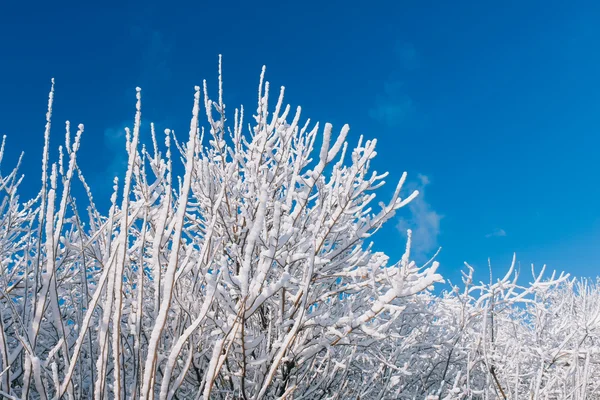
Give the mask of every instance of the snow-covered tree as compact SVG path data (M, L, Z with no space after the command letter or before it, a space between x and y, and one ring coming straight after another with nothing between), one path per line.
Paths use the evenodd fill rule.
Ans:
M0 395L10 399L248 399L521 398L589 398L596 390L599 376L600 294L597 285L560 276L520 286L513 266L503 279L474 285L471 271L465 274L464 285L436 295L429 290L443 281L435 261L419 267L410 259L410 231L404 256L395 262L374 247L371 236L419 193L399 196L407 174L403 174L390 201L373 204L386 175L371 171L377 141L360 138L354 147L347 144L348 125L334 136L332 126L301 122L300 110L283 105L283 87L274 103L262 69L256 110L250 119L242 107L227 115L220 74L217 100L210 99L206 84L195 89L189 133L183 142L170 129L158 134L150 124L152 144L140 143L142 97L139 88L133 130L126 130L127 170L122 180L115 179L109 215L100 214L76 160L84 125L72 136L69 123L55 162L49 145L54 88L50 92L42 167L42 186L37 198L23 203L16 192L21 181L16 168L1 178L0 249L2 256L0 280ZM88 201L72 198L72 185L83 185ZM176 176L177 163L183 164L183 176Z

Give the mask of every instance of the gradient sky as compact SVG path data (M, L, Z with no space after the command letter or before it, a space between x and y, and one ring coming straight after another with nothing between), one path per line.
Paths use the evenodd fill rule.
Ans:
M333 123L338 130L344 122L351 125L351 145L362 134L379 139L379 156L374 164L378 171L390 170L390 187L381 194L387 196L404 169L409 172L409 187L422 189L423 195L376 236L377 247L397 258L402 254L404 228L414 228L417 257L421 259L443 247L438 257L443 275L455 279L465 260L487 275L487 257L499 275L507 268L514 251L524 269L532 263L582 276L597 276L600 251L600 30L600 2L512 1L496 2L373 1L369 2L305 1L119 2L3 2L0 6L0 134L7 134L9 155L3 162L3 173L13 165L19 152L25 149L23 194L31 194L38 189L46 102L51 77L57 80L52 144L62 142L65 120L86 125L79 162L98 199L107 198L112 176L121 169L124 155L122 127L132 125L136 85L143 88L143 119L155 122L160 130L169 127L184 135L189 126L194 86L206 78L215 96L218 54L223 54L225 99L231 111L240 104L253 111L261 65L267 65L267 77L273 87L286 86L287 102L302 106L304 118Z

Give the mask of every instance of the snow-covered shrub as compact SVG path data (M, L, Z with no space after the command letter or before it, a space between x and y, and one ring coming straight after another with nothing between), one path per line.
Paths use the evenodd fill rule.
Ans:
M139 90L133 131L127 131L128 168L122 183L116 183L108 217L97 212L89 189L89 209L84 219L69 192L78 177L88 189L76 161L83 126L72 141L68 125L66 139L57 164L51 164L48 143L53 92L50 98L43 167L43 187L36 201L20 205L14 191L16 172L5 178L7 234L2 237L5 255L3 285L2 391L11 395L49 397L142 398L270 398L300 391L306 395L336 388L326 379L320 384L319 371L347 362L361 342L381 340L402 311L394 303L423 291L440 281L436 265L420 270L406 257L392 266L385 254L373 251L368 238L418 193L399 198L404 174L391 201L375 212L371 206L385 175L369 171L377 142L361 139L353 150L346 142L347 125L336 138L327 123L319 136L319 125L300 124L300 112L283 106L283 87L272 114L269 110L269 86L261 77L258 106L251 131L245 131L244 109L235 110L232 127L227 128L221 90L217 102L210 101L206 88L196 88L188 141L180 144L168 129L160 139L153 129L150 151L140 144L141 94ZM172 174L177 152L186 168L182 179ZM200 127L201 108L208 122L208 130ZM353 352L337 350L353 347Z
M141 91L137 90L137 110L132 130L126 130L127 169L122 181L115 180L109 215L100 214L76 160L84 126L73 135L67 122L65 141L53 163L49 146L54 87L50 93L42 166L42 186L37 198L23 203L16 192L21 182L16 168L6 176L0 174L0 266L0 394L6 398L73 399L279 399L526 398L591 398L597 387L600 298L598 286L559 277L520 286L512 269L502 281L474 285L471 271L465 275L464 286L438 295L427 291L442 281L435 262L420 267L410 260L410 232L404 256L394 263L368 239L418 193L399 198L407 174L403 174L390 201L374 206L375 194L386 175L370 171L377 141L360 139L354 148L347 143L348 125L336 136L331 125L301 123L300 111L283 105L283 87L274 106L269 101L269 85L262 72L257 107L248 129L244 108L233 111L233 124L227 124L220 73L218 101L210 100L206 86L195 90L189 136L181 143L172 131L156 133L152 124L149 148L140 142ZM72 185L83 185L88 203L73 200ZM180 161L185 171L181 178L173 172Z

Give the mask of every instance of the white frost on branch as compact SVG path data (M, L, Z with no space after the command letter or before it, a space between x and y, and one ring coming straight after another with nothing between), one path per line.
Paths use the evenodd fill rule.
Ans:
M133 131L127 129L125 148L129 159L124 179L115 181L108 215L101 215L76 160L84 125L71 139L69 122L57 163L53 163L49 143L55 82L50 92L42 158L42 187L39 196L27 202L19 201L17 168L0 179L0 394L6 398L97 399L121 398L156 399L193 398L216 399L360 399L555 398L590 399L600 387L600 292L596 283L534 273L532 283L520 284L514 262L503 279L474 284L472 267L467 266L462 286L451 286L448 292L432 293L432 286L444 283L435 261L419 267L411 258L413 236L409 230L405 256L393 263L369 238L419 194L415 190L404 199L399 195L408 175L402 174L390 201L376 203L377 193L389 174L370 170L377 141L360 138L354 147L346 124L336 136L332 124L301 123L301 109L283 105L283 87L272 108L264 68L261 74L256 112L248 124L243 108L234 111L232 127L226 117L220 59L218 100L211 100L205 83L196 89L188 139L182 142L167 128L162 144L150 123L152 146L149 152L141 142L141 95L138 89ZM72 198L75 172L88 197L87 213L78 213L83 203ZM178 159L184 163L184 177L174 176ZM201 127L200 115L206 115L207 130Z

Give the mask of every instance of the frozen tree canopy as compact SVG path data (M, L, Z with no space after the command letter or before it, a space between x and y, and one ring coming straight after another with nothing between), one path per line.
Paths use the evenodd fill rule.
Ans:
M17 168L1 175L0 252L0 395L8 399L442 399L590 399L600 395L600 292L597 283L534 272L532 283L520 284L514 262L504 278L474 283L472 269L466 265L463 284L437 294L430 289L444 283L435 261L421 266L412 261L410 231L403 258L391 261L369 238L419 193L400 196L406 174L400 175L393 197L378 203L375 195L388 175L370 170L377 140L347 141L348 125L339 130L302 120L300 110L283 104L283 87L274 101L262 71L257 106L250 118L244 107L226 115L220 73L218 99L211 101L206 85L195 88L189 134L181 142L170 129L159 133L151 126L152 143L140 143L142 95L137 89L137 108L132 130L126 130L127 171L115 181L109 214L100 214L76 158L84 130L81 124L73 135L67 122L64 144L56 152L49 147L54 89L50 90L39 196L23 202L17 193L21 180ZM71 188L82 184L88 201L73 200ZM184 176L175 176L175 163L183 163Z

